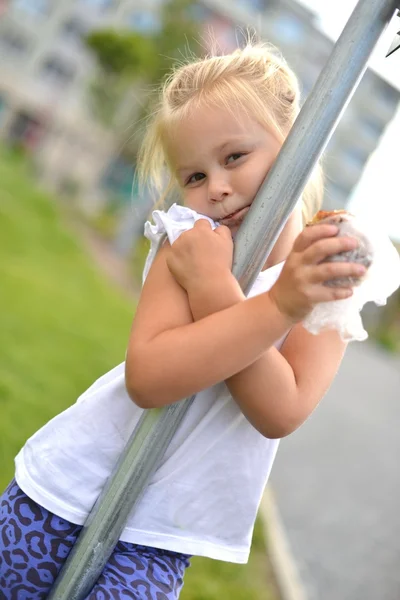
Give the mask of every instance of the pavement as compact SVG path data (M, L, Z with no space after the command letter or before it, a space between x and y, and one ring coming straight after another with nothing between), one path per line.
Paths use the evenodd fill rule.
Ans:
M400 600L400 358L386 353L368 342L353 342L349 346L344 360L332 387L317 409L299 430L282 441L272 473L266 508L270 518L273 552L278 558L278 579L283 580L284 600Z

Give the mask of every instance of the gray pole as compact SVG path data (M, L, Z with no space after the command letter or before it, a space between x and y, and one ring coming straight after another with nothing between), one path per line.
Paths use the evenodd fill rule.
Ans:
M332 54L305 104L276 161L254 202L248 216L238 232L235 248L233 271L245 292L251 287L296 203L319 157L327 143L343 111L365 70L370 56L380 36L398 7L399 0L360 0L335 46ZM94 507L79 538L49 596L49 600L83 600L98 578L119 538L129 514L143 494L146 485L156 469L172 437L193 401L193 397L165 408L145 411L120 458L116 467Z

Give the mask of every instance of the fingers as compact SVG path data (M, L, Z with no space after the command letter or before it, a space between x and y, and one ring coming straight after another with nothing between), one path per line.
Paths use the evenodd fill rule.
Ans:
M294 252L302 252L310 246L316 242L323 239L331 237L336 236L339 230L337 226L325 224L321 224L305 228L295 241L293 248Z
M358 247L358 242L355 238L347 237L335 237L331 238L326 238L315 242L304 251L303 256L304 262L310 264L318 264L329 256L352 250Z
M318 284L337 279L345 281L348 280L347 284L340 284L341 287L349 287L354 284L354 280L362 278L366 272L366 268L362 265L350 262L325 262L327 263L322 263L312 269L312 275L310 277L310 282Z
M226 226L220 225L214 229L213 232L222 237L226 239L232 240L232 235L230 229ZM212 227L210 223L207 219L199 219L194 223L194 228L206 230L212 230Z
M338 300L342 300L351 297L353 294L353 288L349 287L331 288L329 287L321 286L313 292L313 301L314 305L323 302L329 302Z
M212 228L210 223L207 219L203 218L196 220L193 227L199 229L203 228L204 229L210 229Z
M231 240L232 240L232 235L231 231L227 226L221 225L214 230L214 231L216 234L226 239Z

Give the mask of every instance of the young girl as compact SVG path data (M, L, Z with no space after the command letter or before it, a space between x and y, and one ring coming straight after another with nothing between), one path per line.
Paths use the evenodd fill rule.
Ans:
M246 300L231 271L234 237L298 113L297 81L284 62L262 45L248 46L231 54L200 60L177 69L167 82L141 152L142 178L156 183L164 180L167 167L171 188L178 192L185 205L154 213L155 224L145 226L152 246L145 270L146 278L131 333L126 361L96 381L68 410L56 417L30 438L16 458L16 477L3 495L0 525L1 599L45 599L87 516L143 410L163 406L197 393L195 400L138 505L129 518L121 538L96 585L86 598L135 598L159 600L178 598L190 554L239 563L247 562L257 509L281 438L296 429L307 418L330 386L344 353L344 345L333 330L313 337L300 324L317 303L349 297L352 289L324 286L324 280L363 275L364 268L352 263L322 262L325 257L357 246L355 240L336 236L336 226L319 225L302 230L302 204L297 205Z

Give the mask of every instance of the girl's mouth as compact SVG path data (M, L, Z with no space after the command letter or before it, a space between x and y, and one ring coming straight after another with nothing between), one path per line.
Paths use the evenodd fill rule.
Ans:
M241 223L248 212L251 206L247 206L236 211L225 217L219 221L221 224L226 226L233 225L237 225Z

